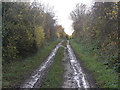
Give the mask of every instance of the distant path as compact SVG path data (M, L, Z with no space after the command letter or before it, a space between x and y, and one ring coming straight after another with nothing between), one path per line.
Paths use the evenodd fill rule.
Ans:
M22 88L40 88L44 80L46 75L47 75L47 73L49 70L54 60L54 58L58 50L61 45L61 44L63 41L63 40L57 45L56 45L55 49L53 49L49 56L45 59L37 70L33 72L31 76L19 87Z
M64 57L62 61L63 61L64 69L65 70L63 78L64 78L64 79L63 83L62 88L95 88L95 86L93 86L93 85L89 83L83 70L80 64L76 58L76 57L73 50L72 49L69 43L69 41L67 41L67 52L68 52L67 54L65 50L64 53Z

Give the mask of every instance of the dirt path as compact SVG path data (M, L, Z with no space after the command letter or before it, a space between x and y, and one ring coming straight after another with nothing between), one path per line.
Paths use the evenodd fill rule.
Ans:
M62 63L64 66L64 70L63 81L64 79L63 83L62 88L73 88L77 87L77 86L74 80L74 75L73 74L74 72L72 68L70 63L70 59L68 53L67 54L67 49L65 49L64 52L64 57L62 61Z
M74 52L72 48L69 43L69 41L67 41L67 47L65 47L62 45L60 44L64 41L62 41L57 45L56 45L55 49L53 49L49 56L45 59L37 70L33 72L31 76L26 80L25 81L20 87L21 88L40 88L42 86L46 76L54 60L54 58L56 54L59 47L63 47L64 49L64 56L62 62L64 66L64 70L63 81L64 79L62 86L60 87L65 88L96 88L95 83L90 76L90 74L84 72L86 71L81 67L83 67L79 61L78 61Z
M46 75L47 75L47 73L49 70L54 60L54 58L56 54L58 49L61 45L61 43L64 41L62 41L57 45L56 45L55 49L53 49L49 56L45 59L47 60L44 60L38 69L32 73L32 75L26 80L25 81L20 87L21 88L40 88L44 80Z
M93 82L89 82L88 78L85 74L80 64L76 58L76 54L75 56L74 52L71 47L69 43L69 41L67 41L67 48L64 52L64 57L62 61L63 61L64 69L65 73L64 71L63 80L64 80L63 83L62 88L96 88L95 83L96 82L91 81ZM89 75L88 73L87 75Z

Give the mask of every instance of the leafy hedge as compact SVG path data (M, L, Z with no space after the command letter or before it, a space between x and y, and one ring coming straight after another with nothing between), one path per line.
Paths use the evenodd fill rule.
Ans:
M105 66L106 64L106 68L111 67L109 68L113 68L117 71L119 70L120 66L120 61L118 58L118 46L119 42L118 33L118 17L119 19L118 11L120 11L118 8L120 7L120 3L114 2L106 2L104 3L100 2L96 2L92 7L91 11L87 11L86 5L82 4L78 4L76 5L76 9L71 12L71 17L74 22L73 23L74 30L75 30L73 34L73 38L76 39L76 42L80 43L85 46L87 51L91 53L94 53L94 55L98 56L98 61L102 61Z
M44 10L43 5L40 4L42 3L38 3L32 2L34 3L15 2L3 2L2 5L2 32L3 54L3 64L7 62L10 62L14 60L21 60L21 58L25 57L33 53L37 52L37 49L41 47L42 47L43 44L45 40L55 40L57 36L53 33L56 32L55 25L54 27L55 22L54 17L51 11L47 12ZM48 30L50 31L50 35L48 39L47 37L47 34ZM51 35L52 33L53 35Z

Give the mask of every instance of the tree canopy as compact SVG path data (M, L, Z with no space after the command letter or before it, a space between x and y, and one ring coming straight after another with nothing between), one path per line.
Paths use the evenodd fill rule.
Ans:
M119 42L118 33L118 10L120 11L118 8L119 7L120 7L119 3L109 2L96 2L89 11L87 10L85 5L83 4L77 4L75 10L74 9L71 13L71 18L73 21L73 25L74 31L73 35L72 35L74 39L76 39L77 42L81 42L82 44L84 41L84 45L89 45L87 46L91 48L90 49L94 51L95 55L98 55L102 61L103 60L104 60L104 64L117 70L118 70L119 64L120 66L120 61L118 59L118 46Z
M45 6L40 3L36 3L36 2L31 3L27 2L28 3L22 2L2 2L2 36L3 42L2 40L3 46L3 62L10 62L13 60L18 60L18 58L22 58L34 52L37 52L38 48L42 47L44 41L54 40L57 38L56 31L56 27L55 25L56 21L54 18L54 12L50 11L48 7L48 10L44 10Z

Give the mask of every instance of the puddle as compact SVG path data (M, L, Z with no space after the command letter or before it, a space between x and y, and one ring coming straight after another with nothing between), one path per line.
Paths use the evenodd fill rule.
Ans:
M46 60L44 61L43 62L37 70L35 71L34 72L29 79L28 78L22 86L21 84L21 88L35 88L33 87L37 88L41 88L39 87L41 86L43 81L44 81L44 79L47 74L47 73L49 70L54 60L55 54L56 56L57 51L61 45L61 43L64 41L62 41L57 45L56 45L55 49L52 50L52 51Z
M76 58L76 57L70 45L69 46L69 41L67 41L67 45L68 55L66 53L67 57L65 58L65 55L64 58L65 59L67 60L63 60L66 61L66 64L64 64L65 70L66 70L64 76L65 74L64 78L65 80L63 84L65 84L61 87L66 88L90 88L89 84L85 77L85 75L82 70L80 65ZM70 73L71 76L69 76Z

